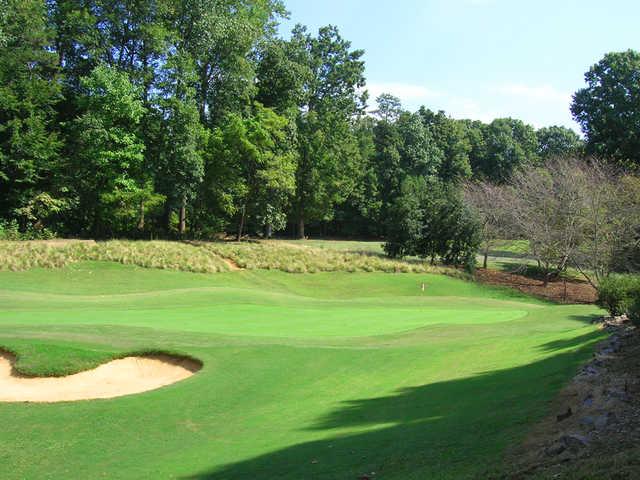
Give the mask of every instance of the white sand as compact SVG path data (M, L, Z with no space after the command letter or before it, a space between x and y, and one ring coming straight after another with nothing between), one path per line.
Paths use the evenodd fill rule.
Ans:
M129 357L112 361L91 370L64 377L49 378L45 377L41 378L24 377L16 373L13 368L15 358L10 354L0 351L0 402L56 402L111 398L154 390L183 380L191 376L202 367L193 360L176 358L166 355L157 355L142 357Z

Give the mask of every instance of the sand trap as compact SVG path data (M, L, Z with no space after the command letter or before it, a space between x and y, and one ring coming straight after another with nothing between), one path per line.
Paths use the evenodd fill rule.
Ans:
M193 360L165 355L156 355L141 357L129 357L112 361L91 370L64 377L50 378L46 377L38 378L20 376L13 368L15 357L7 352L0 351L0 402L56 402L112 398L154 390L183 380L191 376L201 368L201 364Z

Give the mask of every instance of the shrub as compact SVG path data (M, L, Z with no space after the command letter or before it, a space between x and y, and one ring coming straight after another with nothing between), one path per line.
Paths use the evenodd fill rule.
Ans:
M38 229L31 226L25 230L21 231L18 223L15 219L10 221L0 221L0 240L16 241L25 240L49 240L55 238L55 233L46 228L42 228Z
M628 314L629 318L635 325L640 326L640 290L636 290L633 295L633 299L628 309Z
M608 310L612 316L616 316L624 314L632 315L631 309L637 308L636 313L640 311L640 276L634 275L616 275L605 278L601 281L598 287L598 297L597 304L602 307ZM639 303L634 308L634 303Z
M439 259L446 265L463 265L471 272L475 267L475 259L480 243L480 224L473 214L464 203L459 188L450 186L420 177L409 177L403 182L401 196L393 203L387 226L387 242L383 247L389 257L400 258L413 255L433 260Z

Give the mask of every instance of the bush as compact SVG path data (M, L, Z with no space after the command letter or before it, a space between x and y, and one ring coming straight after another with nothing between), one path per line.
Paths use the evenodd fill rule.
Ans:
M446 185L438 181L428 180L423 177L409 177L402 183L402 194L394 202L391 208L387 228L387 243L383 246L387 255L393 258L402 258L406 256L416 256L429 259L433 262L438 259L447 265L464 265L471 273L475 268L475 261L480 242L480 226L478 221L469 209L465 205L459 188Z
M598 288L598 297L597 304L602 307L608 310L612 316L618 316L624 314L632 315L632 311L635 307L635 313L640 313L640 276L636 275L615 275L602 280Z
M37 229L33 227L29 227L23 231L20 230L18 222L15 219L10 221L0 221L0 240L16 241L25 240L49 240L55 238L55 233L46 228Z
M640 326L640 290L636 291L633 297L633 300L630 305L627 313L629 318L635 325Z

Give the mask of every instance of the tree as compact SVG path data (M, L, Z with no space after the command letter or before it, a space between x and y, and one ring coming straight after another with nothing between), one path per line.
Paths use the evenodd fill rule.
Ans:
M584 178L574 177L575 170L565 167L563 158L549 161L546 166L517 172L510 181L506 195L514 225L514 229L523 237L529 240L531 252L545 272L545 284L555 276L563 272L573 258L580 241L581 231L581 219L584 214L585 199Z
M309 68L310 75L303 88L305 94L303 102L298 105L297 127L298 133L298 158L296 176L296 192L294 198L294 214L297 221L299 238L305 238L305 221L310 220L327 220L331 218L334 205L346 199L352 189L357 165L358 145L352 129L352 119L363 111L366 98L360 91L364 84L364 64L361 60L362 50L351 50L351 44L341 37L336 27L330 26L321 28L317 37L312 37L304 27L297 26L292 33L291 43L297 60Z
M373 113L381 120L389 122L395 122L399 117L403 110L400 98L388 93L383 93L376 98L377 110Z
M73 170L79 202L78 218L84 219L82 229L90 228L90 232L97 238L109 233L105 228L109 223L111 216L107 213L108 208L120 199L145 189L138 176L143 160L144 145L136 131L144 111L138 89L131 84L127 75L110 67L102 65L95 68L90 75L81 79L83 95L79 100L79 108L84 112L70 124L70 135L74 140Z
M358 166L354 183L354 188L344 202L336 206L334 219L328 228L332 228L331 234L336 234L342 236L375 238L384 235L384 229L381 221L383 205L379 173L376 162L377 160L374 133L377 123L373 117L366 116L355 121L354 132L358 145Z
M273 34L276 19L285 15L286 11L281 0L253 0L249 2L242 0L191 0L175 2L173 28L177 37L176 48L189 54L193 60L195 73L196 99L201 121L209 127L216 126L226 114L250 109L252 98L256 95L255 64L251 57L252 51L260 40Z
M581 236L572 263L592 285L596 286L613 271L634 271L637 267L638 225L640 225L640 183L637 177L620 174L603 162L591 159L587 162L581 161L568 161L560 167L570 170L569 174L580 188L584 200L583 215L579 220L581 228Z
M55 118L55 107L60 98L56 57L50 50L52 35L46 23L44 3L38 0L8 0L1 9L0 27L5 46L0 48L0 217L14 218L17 210L26 206L41 194L46 193L54 199L61 195L51 179L52 173L58 170L58 157L60 146ZM28 222L22 222L21 228L26 228Z
M269 39L259 46L257 56L256 78L258 91L256 97L256 101L273 110L277 113L295 119L298 113L299 105L303 104L305 100L304 85L311 79L311 67L301 58L295 58L301 54L295 43L279 39Z
M8 0L0 0L0 47L4 47L6 45L7 39L6 31L7 27L7 14L9 5L8 4Z
M467 138L464 124L447 116L443 111L435 113L421 106L419 113L424 123L432 134L434 143L442 153L443 159L439 168L438 173L439 177L445 182L456 182L464 180L471 176L471 167L469 158L469 154L471 150L471 145Z
M239 223L237 233L238 242L242 237L248 219L252 218L264 229L266 236L270 236L272 231L282 229L285 225L285 209L290 196L295 189L295 155L287 139L288 120L256 102L251 117L243 118L236 114L230 115L216 134L219 139L218 147L220 156L224 156L224 161L229 161L237 166L237 178L235 209L239 214Z
M419 114L412 114L405 111L399 118L396 124L401 140L399 148L401 166L402 172L406 175L429 177L436 177L444 160L444 153L437 146L431 131L423 122Z
M445 184L435 178L415 177L407 177L402 185L402 193L394 202L388 224L387 241L384 247L386 253L393 257L402 257L410 255L417 255L424 258L430 258L433 264L438 258L446 264L463 265L472 270L475 266L475 256L480 242L478 221L464 204L460 190L455 186Z
M580 125L587 139L587 152L593 154L637 167L640 163L640 89L640 53L632 50L621 52L607 53L601 61L591 67L585 75L586 87L575 93L571 109L574 118Z
M166 196L165 211L165 228L170 231L171 212L177 207L179 213L178 220L178 233L183 236L186 232L187 211L188 203L194 199L204 175L203 151L207 133L200 122L193 84L196 78L193 62L189 54L179 50L167 60L165 65L157 101L162 128L157 142L162 146L159 152L159 157L156 161L159 175L158 189Z
M519 172L512 180L507 199L515 226L523 237L529 240L532 252L545 271L547 280L562 272L570 265L575 266L594 287L613 270L622 252L632 250L637 243L637 226L640 221L640 190L634 177L620 176L604 163L592 159L587 161L568 157L551 159L541 168Z
M404 175L400 150L402 147L402 139L397 125L386 120L382 120L377 122L373 128L373 137L374 149L373 168L376 174L377 182L381 203L381 208L382 212L386 212L392 202L400 193L400 188Z
M526 165L535 165L537 161L537 152L538 144L534 128L519 120L508 118L503 118L495 120L483 128L483 146L482 155L475 159L477 172L482 176L494 182L502 183L507 181L513 173Z
M538 154L541 159L545 160L552 157L568 157L580 155L584 147L584 143L580 137L572 130L568 128L560 126L543 127L537 131L536 134L538 141Z
M505 198L504 192L504 188L486 181L479 181L475 182L469 182L464 185L464 196L465 202L475 215L479 222L480 228L479 232L481 243L481 251L483 255L483 268L487 269L488 256L491 249L497 240L510 236L509 216L510 206Z

